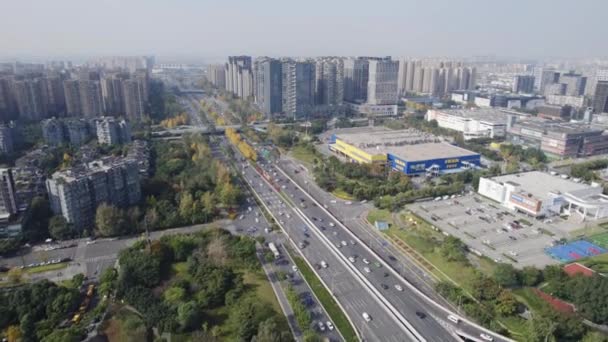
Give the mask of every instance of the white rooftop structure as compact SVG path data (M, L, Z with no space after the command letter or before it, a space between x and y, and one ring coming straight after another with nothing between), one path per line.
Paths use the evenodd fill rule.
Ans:
M584 219L591 218L597 219L608 216L608 197L602 194L603 189L567 179L567 177L536 171L527 172L507 175L490 178L480 178L478 193L498 202L512 210L523 212L536 217L560 214L569 214L579 213Z

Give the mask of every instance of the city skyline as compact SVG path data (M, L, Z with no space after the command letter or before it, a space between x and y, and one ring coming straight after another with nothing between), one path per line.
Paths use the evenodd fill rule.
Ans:
M480 55L527 58L602 56L608 55L608 47L599 44L605 32L588 23L600 22L608 4L596 0L581 2L576 6L545 0L529 3L519 0L488 6L484 1L470 0L454 6L448 2L386 1L370 5L358 1L343 3L327 4L315 1L286 8L275 0L251 3L240 1L218 4L185 0L163 4L157 1L132 0L126 3L115 0L107 0L93 10L87 4L72 0L61 0L50 3L30 1L9 1L7 13L13 13L0 21L0 28L5 34L0 50L2 59L47 57L84 58L96 55L141 54L188 58L196 57L214 61L222 56L239 54L284 56L343 55L448 56L466 57Z

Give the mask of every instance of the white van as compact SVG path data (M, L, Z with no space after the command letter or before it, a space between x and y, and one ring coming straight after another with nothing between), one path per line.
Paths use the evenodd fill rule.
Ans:
M447 319L457 324L461 321L460 320L457 316L453 315L448 315Z

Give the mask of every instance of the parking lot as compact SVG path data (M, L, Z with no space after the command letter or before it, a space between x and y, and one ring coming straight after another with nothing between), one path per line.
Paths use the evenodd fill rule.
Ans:
M559 263L544 253L544 249L551 246L562 237L562 233L547 223L513 212L476 194L470 194L457 197L417 203L407 206L411 211L423 218L442 231L459 238L468 245L471 251L479 255L487 256L497 262L510 263L519 268L526 266L535 266L541 268L546 265Z

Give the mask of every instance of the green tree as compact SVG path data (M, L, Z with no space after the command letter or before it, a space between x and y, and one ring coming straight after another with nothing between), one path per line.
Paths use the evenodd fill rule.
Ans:
M193 197L190 193L186 192L183 192L180 198L179 205L179 212L182 219L190 223L192 221L193 213L194 202Z
M494 279L502 286L507 287L513 287L518 285L519 283L517 270L510 264L504 263L499 263L494 270L493 275Z
M16 267L12 267L8 272L7 279L8 279L10 283L17 284L21 282L23 278L23 272L20 268Z
M31 314L27 313L21 317L19 321L20 321L20 328L22 337L22 341L27 342L36 340L35 321Z
M499 315L505 316L509 316L514 314L517 310L517 305L518 307L517 301L510 291L503 290L500 294L496 301L495 310Z
M608 342L608 337L600 333L601 332L592 331L590 332L589 332L582 338L581 342Z
M177 318L179 323L184 330L190 330L196 328L201 325L202 318L202 314L200 309L197 303L193 301L190 301L179 305L177 312Z
M293 339L288 331L282 331L280 330L275 318L274 317L268 319L264 321L259 324L257 333L252 341L253 342L288 342L293 341Z
M532 266L527 266L522 269L522 270L520 274L521 278L521 281L522 285L527 286L535 286L539 284L542 280L542 272L538 269Z
M173 286L168 289L163 293L163 297L165 301L171 305L177 305L181 303L184 299L186 294L184 289L181 287L177 286Z
M27 240L32 241L37 241L42 240L48 236L48 228L49 220L52 215L49 202L44 198L36 195L32 200L23 218L23 232Z
M554 333L556 330L558 323L553 321L551 318L545 317L541 315L534 315L532 319L527 322L525 338L525 342L557 342Z
M74 275L71 280L71 287L75 289L79 289L82 285L85 279L85 278L84 274L80 273L79 273L75 275Z
M467 262L465 251L466 246L462 242L459 238L451 236L446 237L441 245L440 250L441 255L447 259L448 261Z
M472 290L471 292L474 297L480 300L492 300L496 298L502 290L496 281L481 274L477 274L472 283Z
M68 223L65 218L61 215L56 215L50 218L49 225L49 233L51 237L57 240L62 240L67 239L72 237L73 231Z
M121 209L115 207L104 203L99 206L96 211L95 221L97 234L101 236L115 236L124 234L128 232L127 220L124 213Z

